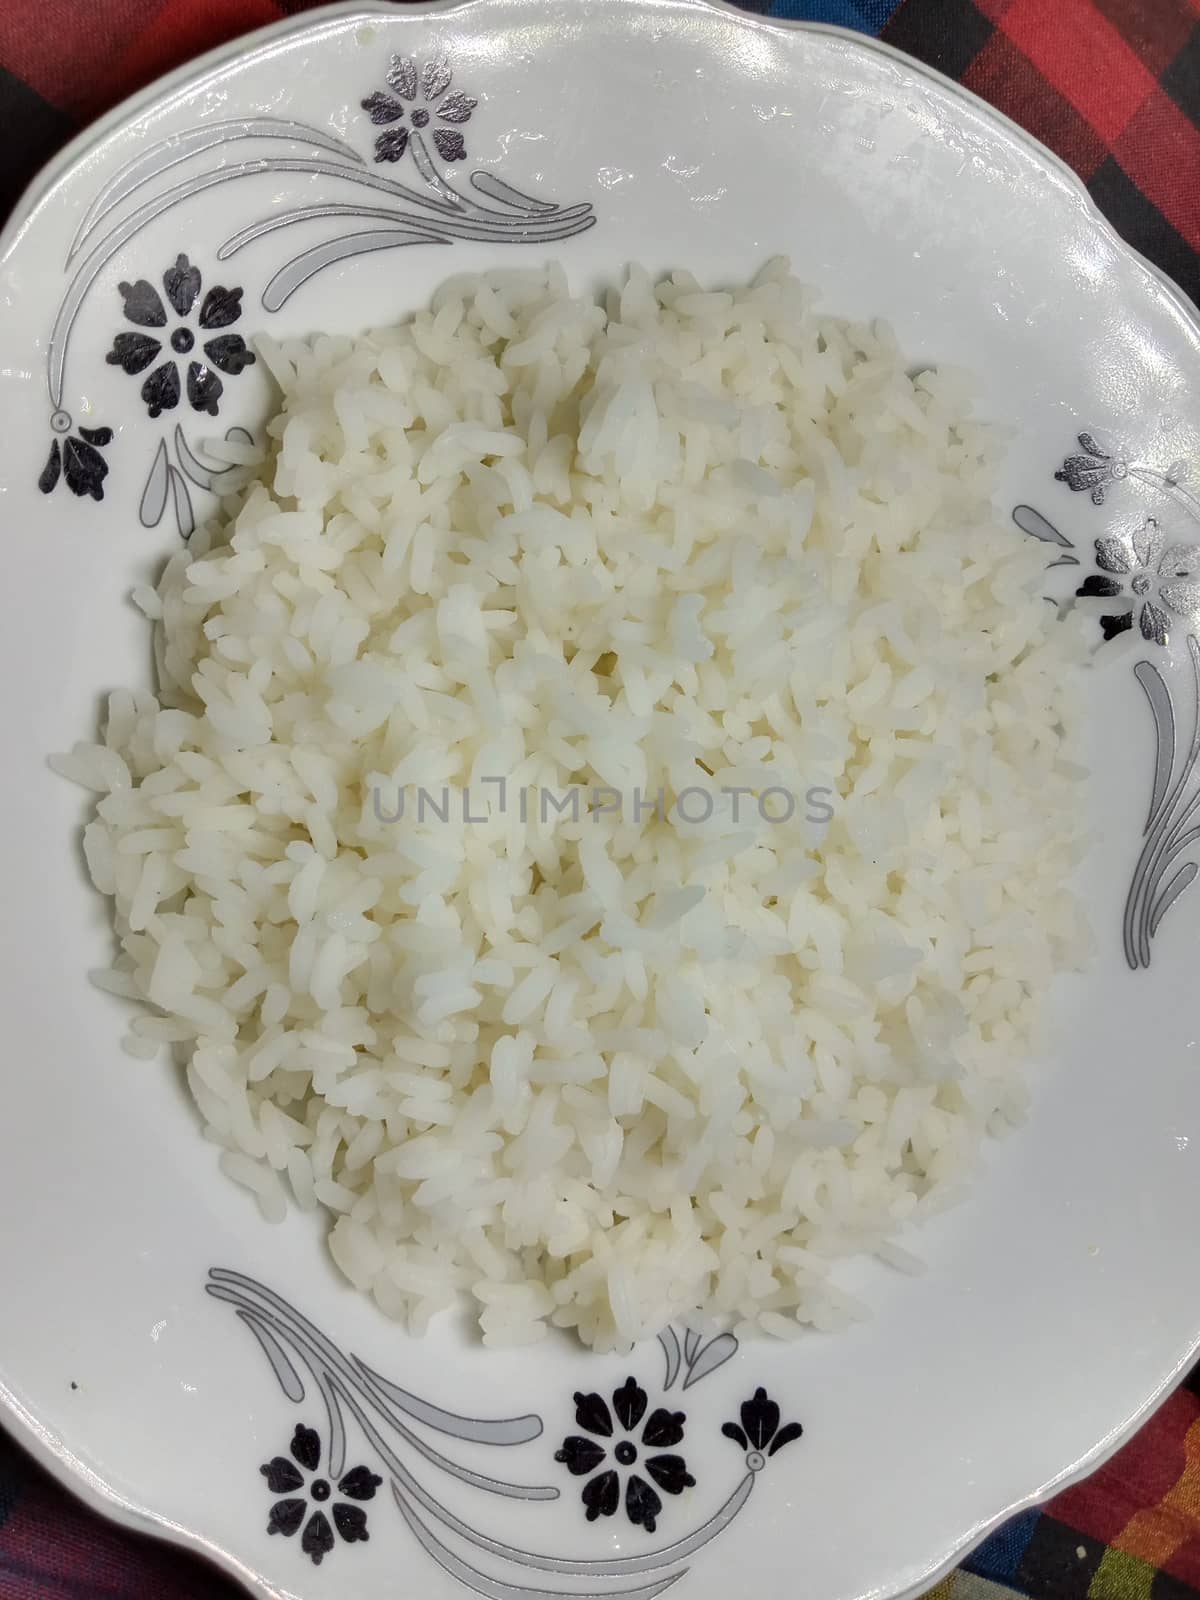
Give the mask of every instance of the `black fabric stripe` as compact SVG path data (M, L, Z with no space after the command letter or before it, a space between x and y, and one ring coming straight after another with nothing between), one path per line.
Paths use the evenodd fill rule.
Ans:
M1200 258L1164 216L1127 176L1115 158L1109 157L1099 167L1088 186L1093 199L1125 239L1175 281L1196 303L1200 305Z
M882 38L888 43L906 51L954 78L960 78L995 31L993 25L970 0L905 0L883 29Z
M1040 1518L1013 1579L1013 1586L1032 1600L1087 1600L1089 1589L1105 1553L1106 1545L1092 1538L1083 1536L1049 1513Z
M1190 118L1200 127L1200 23L1193 30L1186 43L1170 63L1162 75L1161 82L1165 91Z
M21 1487L21 1458L15 1446L4 1433L0 1431L0 1529L5 1524L17 1502ZM0 1570L2 1570L2 1558L0 1558Z
M1162 1570L1156 1570L1152 1576L1150 1590L1151 1600L1195 1600L1196 1591L1192 1586Z
M0 141L0 217L6 218L26 186L53 153L69 139L75 130L72 120L47 102L28 85L0 65L0 125L8 131L8 137Z

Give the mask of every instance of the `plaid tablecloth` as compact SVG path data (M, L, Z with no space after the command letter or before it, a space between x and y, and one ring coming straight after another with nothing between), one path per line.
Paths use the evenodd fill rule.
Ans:
M877 34L957 78L1042 139L1080 173L1096 201L1125 236L1200 302L1200 0L742 0L747 10L835 23ZM1200 1594L1200 1383L1194 1374L1135 1439L1089 1481L1009 1523L934 1591L935 1600L997 1600L1014 1592L1045 1600L1182 1600ZM312 0L0 0L0 212L6 212L41 164L81 126L153 77L234 36L308 7ZM203 1563L109 1525L76 1503L0 1433L0 1600L234 1600L239 1591Z

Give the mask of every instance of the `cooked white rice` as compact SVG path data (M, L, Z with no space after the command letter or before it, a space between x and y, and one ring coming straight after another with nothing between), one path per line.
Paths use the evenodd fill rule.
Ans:
M190 1087L225 1174L252 1192L265 1216L325 1208L333 1257L347 1277L415 1331L466 1293L492 1346L528 1342L561 1324L600 1349L623 1347L683 1314L784 1335L863 1314L833 1277L838 1259L868 1251L907 1272L920 1264L894 1236L962 1193L983 1136L1020 1118L1035 1015L1053 973L1081 958L1080 918L1066 884L1076 859L1081 778L1066 742L1085 633L1042 600L1042 547L997 524L989 505L996 435L970 419L970 384L946 369L911 376L888 328L831 319L776 261L739 293L706 293L684 272L656 285L637 270L604 303L571 298L559 269L450 280L412 321L368 335L262 348L285 394L268 463L137 601L156 626L159 691L112 694L103 745L80 745L56 767L101 794L84 840L95 885L112 898L121 956L99 985L145 1003L124 1042L136 1058L183 1046ZM581 796L579 820L538 798Z

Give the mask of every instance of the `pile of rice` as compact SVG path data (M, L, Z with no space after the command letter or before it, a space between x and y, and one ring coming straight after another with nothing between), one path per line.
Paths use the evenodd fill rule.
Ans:
M221 1166L275 1220L294 1202L329 1214L329 1248L345 1276L416 1333L465 1293L491 1346L534 1341L559 1324L599 1349L623 1348L680 1315L786 1336L863 1314L832 1276L840 1259L866 1252L915 1268L896 1234L961 1194L983 1137L1020 1119L1034 1020L1052 974L1082 958L1080 917L1066 883L1078 858L1081 776L1069 744L1084 628L1042 599L1043 547L999 524L989 505L997 434L970 419L970 384L946 369L911 376L888 328L833 319L775 261L739 293L707 293L685 272L656 284L636 270L602 302L571 296L559 268L451 279L411 321L361 337L261 347L285 397L266 458L138 601L155 622L159 691L113 693L102 745L79 745L56 768L101 793L84 839L95 886L112 899L121 955L95 982L141 1002L126 1048L149 1059L174 1044ZM682 821L672 798L699 786L713 796L708 820ZM578 819L535 797L580 792Z

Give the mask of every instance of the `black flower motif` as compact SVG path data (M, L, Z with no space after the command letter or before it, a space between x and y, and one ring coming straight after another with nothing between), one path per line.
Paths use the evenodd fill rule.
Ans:
M76 433L71 433L72 420L66 411L55 411L51 419L51 426L57 436L53 439L47 459L38 479L38 487L45 494L51 493L61 480L76 497L88 496L97 502L103 499L103 484L109 469L100 451L113 441L113 431L106 427L95 429L79 427Z
M419 166L429 159L423 138L427 129L439 156L448 164L467 159L464 137L456 128L469 121L477 102L460 91L447 94L453 73L444 60L429 61L419 70L414 60L393 55L387 81L393 93L375 92L361 102L373 123L386 128L375 141L375 161L399 162L411 147Z
M612 1409L598 1393L575 1393L576 1424L594 1437L568 1436L554 1457L574 1476L590 1478L580 1493L589 1521L615 1514L621 1502L622 1468L626 1475L624 1494L626 1512L631 1522L653 1534L664 1503L647 1477L662 1491L675 1496L696 1484L681 1455L663 1452L683 1441L686 1414L658 1408L641 1425L649 1404L646 1392L630 1377L612 1396ZM611 1440L618 1431L623 1435L611 1448L613 1465L598 1471L609 1457L609 1448L596 1442L597 1438ZM640 1464L646 1477L631 1469Z
M161 278L167 302L147 280L119 283L126 320L139 329L166 329L170 321L176 323L166 340L171 353L146 376L139 391L152 419L178 406L184 385L177 357L190 357L197 344L197 331L189 324L202 287L201 273L181 254ZM216 286L209 289L194 320L200 331L216 334L202 344L205 360L189 359L186 368L186 395L193 409L216 417L224 385L216 370L234 377L257 360L240 334L217 332L240 320L242 289ZM163 339L146 332L117 333L106 362L120 366L130 376L145 372L163 352Z
M1062 468L1055 473L1056 480L1067 483L1072 492L1089 492L1093 504L1101 505L1104 501L1107 489L1112 482L1122 480L1127 476L1128 466L1126 462L1112 457L1101 449L1089 433L1081 433L1077 440L1084 454L1066 457Z
M746 1454L746 1464L749 1470L756 1473L762 1470L767 1460L789 1443L803 1435L802 1425L795 1422L780 1426L781 1415L779 1406L771 1400L764 1389L759 1387L752 1398L740 1406L740 1424L729 1422L722 1426L723 1435L735 1441Z
M1143 638L1162 646L1168 642L1170 613L1193 624L1200 618L1200 583L1187 581L1200 569L1200 546L1180 544L1167 546L1155 519L1150 518L1133 534L1100 539L1095 542L1097 564L1105 575L1095 574L1087 578L1077 591L1078 596L1105 598L1125 597L1125 589L1118 577L1128 578L1128 609L1101 617L1100 622L1106 641L1133 627L1135 611Z
M369 1538L366 1512L358 1505L334 1502L327 1516L325 1508L335 1491L328 1479L318 1476L321 1458L321 1441L317 1431L299 1424L289 1445L292 1459L279 1455L260 1468L272 1493L284 1496L271 1507L267 1532L292 1537L302 1526L301 1547L317 1566L335 1546L335 1530L346 1543L365 1542ZM356 1502L370 1501L383 1480L361 1465L347 1472L336 1484L336 1492ZM310 1500L317 1508L310 1511Z

